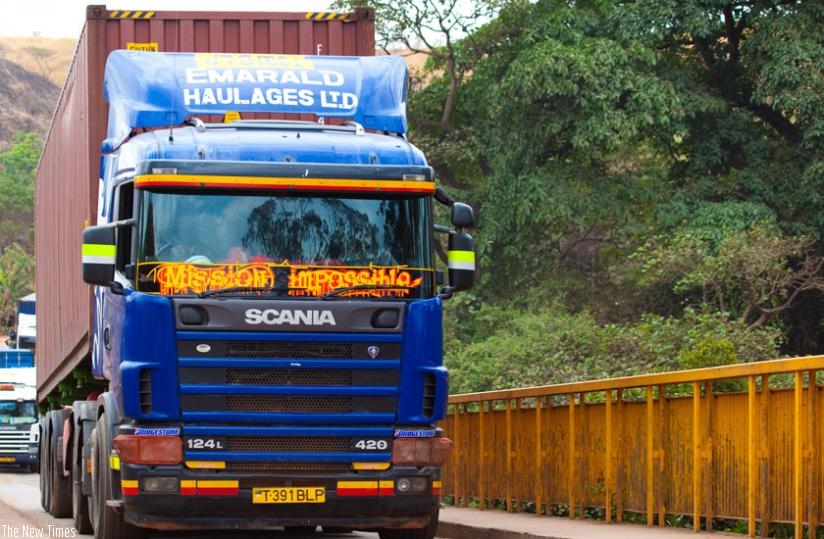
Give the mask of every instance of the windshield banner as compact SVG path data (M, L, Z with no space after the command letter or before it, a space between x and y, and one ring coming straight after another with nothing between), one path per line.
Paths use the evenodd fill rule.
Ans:
M104 97L110 105L108 137L123 140L133 128L179 126L188 116L236 112L268 112L290 114L314 114L320 117L351 118L371 130L406 133L407 68L403 59L391 56L371 57L344 57L212 53L163 53L117 50L109 55L105 70Z
M144 262L139 264L138 291L165 295L179 295L198 294L235 288L266 289L295 297L306 296L317 297L342 288L357 287L340 294L341 297L407 297L424 283L423 275L432 269L416 269L403 266L333 266L299 265L287 263L253 263L197 264L182 262Z

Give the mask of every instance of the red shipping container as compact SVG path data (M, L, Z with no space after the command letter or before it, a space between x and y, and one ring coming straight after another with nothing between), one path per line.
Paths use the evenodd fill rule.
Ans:
M36 175L35 236L37 307L37 362L38 400L42 400L81 363L89 361L91 347L92 289L81 280L81 235L85 226L96 222L99 175L100 145L106 135L108 108L103 98L103 76L107 54L114 49L138 48L172 52L199 52L374 56L374 11L367 7L346 14L310 13L137 11L109 10L104 6L88 6L84 27L49 131Z

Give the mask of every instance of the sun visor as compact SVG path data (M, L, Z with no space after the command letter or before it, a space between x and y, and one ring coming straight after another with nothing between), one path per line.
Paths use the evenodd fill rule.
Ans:
M405 62L399 56L349 57L204 53L163 53L117 50L109 55L106 66L104 96L109 105L108 137L122 141L133 129L180 125L189 115L224 114L229 111L295 114L314 114L319 117L352 119L370 130L404 133L408 130L405 113L408 75Z

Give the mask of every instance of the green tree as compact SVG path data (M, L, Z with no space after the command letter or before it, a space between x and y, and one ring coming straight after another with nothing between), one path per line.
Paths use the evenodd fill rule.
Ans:
M485 180L471 193L481 204L479 242L485 274L480 292L483 299L521 301L524 292L552 297L563 293L568 308L587 308L610 320L635 319L647 309L676 316L684 306L667 294L657 296L664 307L633 301L639 290L605 278L652 237L676 235L703 213L709 220L702 226L719 232L725 225L723 212L705 212L710 205L755 209L777 227L774 240L786 242L773 259L792 271L814 272L788 296L790 303L752 303L752 323L766 323L753 313L781 307L787 314L815 297L818 286L806 287L819 278L814 262L824 228L822 145L824 44L824 8L819 2L664 0L624 2L542 0L533 4L511 3L497 19L476 32L465 50L474 52L473 71L459 90L454 124L470 149L459 154L477 156ZM443 92L431 90L428 97L443 100ZM673 243L669 257L679 258ZM465 169L451 169L459 178Z
M488 388L555 381L555 374L601 377L636 368L657 369L662 357L692 365L766 358L777 355L818 352L824 347L821 257L824 232L824 4L810 0L632 0L540 0L507 2L495 18L453 45L455 56L466 69L457 87L435 61L428 64L427 85L415 90L410 99L410 139L424 149L439 178L479 208L480 226L476 233L482 276L478 288L448 306L449 359L456 387ZM445 105L453 107L445 130L440 122ZM563 327L574 345L554 336ZM758 346L742 345L763 338Z
M33 242L34 176L42 145L38 136L33 133L18 132L13 136L11 149L0 153L0 251L16 243L27 250L31 251Z
M774 211L782 228L793 233L810 233L819 238L824 233L822 211L822 129L824 69L824 7L817 1L704 2L699 0L642 0L622 5L615 13L614 24L623 34L644 36L649 46L665 56L674 67L673 73L685 76L698 95L714 99L723 106L708 110L693 109L686 117L676 151L681 160L670 168L674 203L663 210L673 224L689 216L692 206L700 201L745 200L762 203Z
M462 100L464 118L475 122L475 133L490 173L477 193L482 203L481 260L486 269L484 285L492 296L517 297L526 289L564 291L578 309L603 292L602 270L612 257L619 256L630 235L643 233L652 222L654 205L669 195L662 187L668 172L667 145L688 112L678 85L662 74L669 70L664 58L637 38L614 36L607 22L614 8L608 3L571 3L547 1L512 7L476 35L476 41L489 43L486 53L477 63Z
M34 261L32 256L18 244L15 243L5 248L0 255L0 320L7 321L16 314L17 300L34 290Z
M378 36L378 46L388 53L393 51L403 54L422 54L430 57L432 62L430 68L437 70L448 83L448 90L440 108L440 118L437 124L441 131L448 130L459 86L472 66L460 51L473 39L473 31L481 24L488 21L509 0L476 0L469 2L462 0L412 0L404 2L397 2L390 0L371 0L368 4L376 10L376 28ZM362 0L338 0L332 6L337 9L348 9L367 4ZM459 47L461 39L464 43Z
M772 319L793 308L806 291L824 291L824 258L815 251L816 242L812 238L782 236L774 224L759 222L746 229L728 231L728 235L718 238L718 229L702 231L700 226L687 226L673 234L659 237L643 246L629 258L624 267L625 272L629 267L627 279L638 285L640 289L666 287L689 303L695 303L702 307L708 307L737 319L751 329L762 327Z

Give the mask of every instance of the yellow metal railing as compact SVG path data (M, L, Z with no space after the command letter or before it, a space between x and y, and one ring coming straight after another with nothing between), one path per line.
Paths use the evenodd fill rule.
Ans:
M822 521L824 429L817 420L824 416L822 390L815 378L824 376L824 355L568 384L450 396L450 412L442 425L456 446L443 471L443 495L457 507L471 505L548 514L554 510L567 511L572 519L595 511L608 521L622 521L625 514L645 514L647 526L666 526L666 518L692 517L694 530L713 529L713 519L745 520L749 536L756 536L758 522L765 537L770 523L794 524L795 537L802 538L804 524L814 531Z

